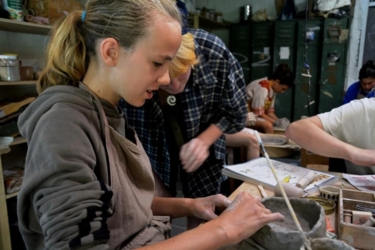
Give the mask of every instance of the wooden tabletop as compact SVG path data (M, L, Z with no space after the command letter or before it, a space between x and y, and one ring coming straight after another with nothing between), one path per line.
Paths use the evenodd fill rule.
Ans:
M8 147L4 148L1 148L0 151L0 155L7 153L10 151L10 148Z
M249 193L255 196L263 198L262 197L260 191L257 185L245 182L243 182L229 197L229 199L234 200L237 195L241 192L244 191ZM358 190L354 187L342 177L342 173L330 172L326 172L335 175L337 175L339 178L337 182L330 185L340 188L356 190ZM264 188L264 189L269 197L273 197L274 195L274 191L266 188ZM317 193L312 194L315 195L319 193Z

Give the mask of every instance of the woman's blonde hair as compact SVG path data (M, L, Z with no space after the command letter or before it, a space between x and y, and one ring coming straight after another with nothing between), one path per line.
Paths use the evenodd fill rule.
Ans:
M51 38L46 53L46 65L40 76L38 83L38 92L40 93L50 86L61 85L71 85L76 86L80 80L84 77L89 62L95 58L96 54L95 48L98 40L109 37L115 38L122 47L126 49L132 49L138 41L146 36L153 22L152 16L155 11L165 16L173 18L181 23L181 16L174 0L89 0L86 5L86 11L75 11L69 14L61 21L55 24L53 29Z
M175 57L172 61L169 67L170 75L171 79L172 79L187 72L188 69L199 62L195 52L195 42L193 34L189 33L187 33L182 36L182 41L179 49Z

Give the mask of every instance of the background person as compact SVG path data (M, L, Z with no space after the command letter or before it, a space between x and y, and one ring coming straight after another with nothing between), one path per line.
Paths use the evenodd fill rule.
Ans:
M375 121L375 98L364 98L360 100L356 100L325 113L309 118L304 119L291 123L286 131L285 135L299 145L307 150L322 156L345 159L347 173L360 175L371 174L375 174L375 131L372 127Z
M274 107L276 94L283 93L294 86L294 75L293 73L287 64L282 63L278 65L271 76L255 80L246 86L246 91L248 103L248 108L249 112L253 112L257 117L255 124L249 127L265 133L273 133L274 129L273 128L275 124L279 127L286 127L289 125L289 121L285 118L280 119L276 116Z
M352 84L348 89L344 97L343 104L346 104L353 100L365 98L369 98L374 97L375 77L375 66L373 62L374 61L369 60L364 64L360 70L359 75L359 81Z

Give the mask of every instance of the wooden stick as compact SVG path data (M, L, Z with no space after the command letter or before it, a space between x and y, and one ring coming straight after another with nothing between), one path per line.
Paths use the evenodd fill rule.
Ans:
M265 156L273 174L276 180L278 185L280 186L280 190L286 203L288 208L297 227L297 228L301 235L305 246L307 250L311 250L311 247L307 238L301 226L293 209L287 196L281 183L281 182L278 177L275 169L264 147L261 139L258 132L255 129L255 134L262 149L263 153Z
M257 186L260 192L262 197L264 198L268 197L268 196L264 189L262 185L259 185Z

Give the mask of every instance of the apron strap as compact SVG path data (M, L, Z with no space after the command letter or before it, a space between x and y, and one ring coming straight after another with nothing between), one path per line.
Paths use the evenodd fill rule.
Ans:
M168 216L153 216L151 221L149 225L150 227L154 227L161 231L167 239L168 237L169 239L169 233L167 233L171 230L170 217Z
M93 99L93 103L95 107L98 112L99 118L100 127L102 139L104 141L105 155L108 171L108 185L111 186L110 165L110 163L108 149L110 149L109 144L109 138L107 138L108 134L109 134L108 123L105 112L100 100L99 99L84 83L80 81L79 86L84 88L84 90L91 94L91 95Z

